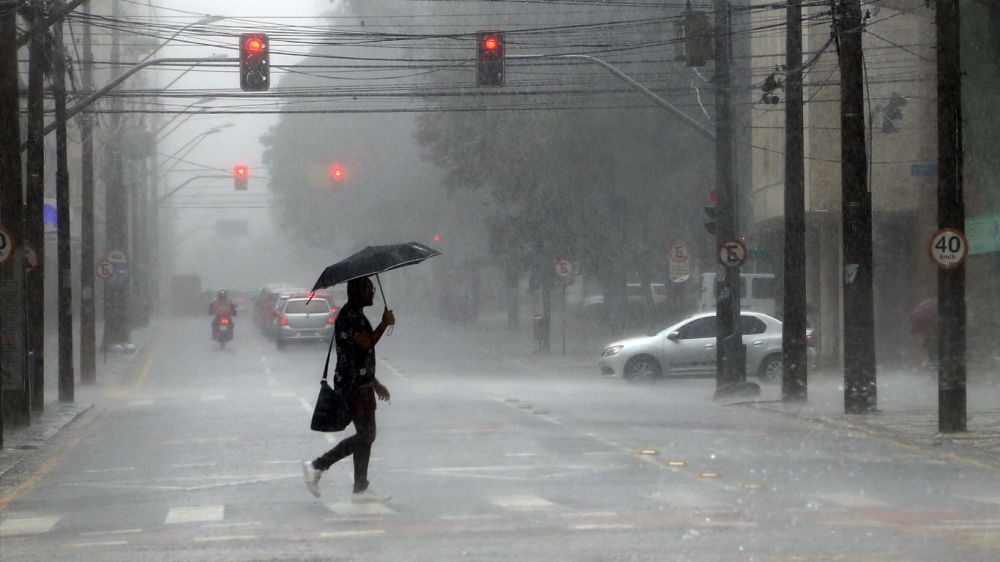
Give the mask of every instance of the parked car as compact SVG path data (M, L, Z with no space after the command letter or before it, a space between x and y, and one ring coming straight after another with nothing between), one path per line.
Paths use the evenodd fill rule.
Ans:
M290 296L282 303L277 316L276 327L274 332L277 348L282 349L291 341L324 341L328 342L333 338L336 309L325 296L307 294Z
M716 345L717 323L716 316L713 312L695 315L673 325L654 335L617 341L604 347L599 362L601 373L609 377L621 377L630 382L652 381L664 377L714 377L716 373ZM747 374L768 382L780 380L782 371L782 324L780 320L763 313L743 311L740 317L744 344L746 348ZM811 347L811 334L807 333L807 346L810 364L815 362L815 352Z

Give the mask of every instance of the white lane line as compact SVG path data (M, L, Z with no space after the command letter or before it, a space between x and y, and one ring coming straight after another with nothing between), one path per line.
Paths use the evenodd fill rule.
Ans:
M891 504L861 495L838 493L815 493L814 496L820 500L841 506L854 508L859 507L887 507Z
M59 515L52 517L37 517L11 518L0 522L0 536L26 535L46 533L54 527L60 519Z
M382 503L360 503L342 502L340 503L333 503L327 504L328 509L339 515L376 515L391 514L396 513L391 509Z
M120 529L122 530L101 531L97 531L80 533L80 537L89 537L108 536L130 534L134 534L143 532L143 529Z
M127 407L132 407L149 406L154 404L154 400L134 400L136 401L131 401L126 404Z
M295 459L293 460L281 460L261 461L260 460L261 464L275 465L284 464L289 464L300 465L303 461L300 459Z
M505 456L510 457L533 457L538 456L538 453L535 453L526 452L522 453L505 453Z
M170 509L164 523L169 524L220 521L224 518L224 505L209 505L205 506L179 507Z
M554 504L540 497L532 495L511 495L513 496L495 497L490 499L491 503L500 508L512 511L525 511L551 508Z
M312 414L313 410L313 405L306 399L302 397L298 397L299 402L303 407L306 412ZM323 436L326 441L331 444L337 442L337 438L333 435L329 433L323 433Z
M263 523L259 521L249 521L247 522L221 523L206 524L201 526L202 529L212 529L233 528L246 527L261 526Z
M254 534L252 535L231 535L209 536L197 536L192 539L195 542L214 542L237 541L255 540L260 538L261 535Z
M75 548L96 547L123 546L129 543L126 541L96 541L94 542L85 542L69 543L67 546Z
M84 473L100 473L123 472L134 471L136 467L115 467L117 468L93 469L88 469L81 471Z
M583 524L571 525L569 528L573 530L627 530L636 528L631 524Z
M326 532L319 533L319 538L347 538L354 537L375 536L384 534L386 531L379 529L371 529L367 530L346 531Z
M207 463L191 463L173 464L172 467L175 468L206 468L215 467L218 463L211 462Z
M991 530L993 531L1000 530L1000 520L996 519L984 519L980 520L968 519L958 519L923 525L920 528L932 530L963 531L982 531Z
M956 496L956 499L973 502L980 503L988 503L1000 505L1000 496L986 497L988 496Z

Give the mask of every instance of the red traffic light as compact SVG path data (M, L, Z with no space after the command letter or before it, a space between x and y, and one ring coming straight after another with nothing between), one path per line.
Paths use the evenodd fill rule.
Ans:
M499 38L495 35L487 35L483 38L482 42L484 49L488 51L494 51L499 47L500 43Z
M440 242L442 238L440 234L434 234L432 237L432 241L435 242Z
M259 36L251 36L245 40L244 45L247 52L252 54L256 54L261 52L264 48L264 43L263 39Z
M234 174L239 178L248 177L248 166L241 164L235 166L234 170Z
M338 164L333 164L330 169L330 176L332 180L338 181L344 179L344 170L342 166Z

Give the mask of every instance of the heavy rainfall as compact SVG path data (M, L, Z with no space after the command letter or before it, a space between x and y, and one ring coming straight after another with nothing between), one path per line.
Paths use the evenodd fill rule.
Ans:
M1000 6L995 0L298 0L294 2L161 0L0 0L0 561L414 560L705 561L995 561L1000 559L1000 115Z

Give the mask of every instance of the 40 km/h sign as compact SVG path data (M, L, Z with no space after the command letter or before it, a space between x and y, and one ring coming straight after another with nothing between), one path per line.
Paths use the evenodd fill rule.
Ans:
M935 232L932 236L929 243L929 252L932 259L943 269L951 269L957 267L963 263L969 253L969 244L962 231L954 228L943 228Z

